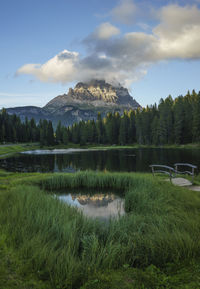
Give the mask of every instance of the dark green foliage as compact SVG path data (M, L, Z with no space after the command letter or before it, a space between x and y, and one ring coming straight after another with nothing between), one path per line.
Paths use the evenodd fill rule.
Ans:
M51 121L48 122L47 131L47 145L54 145L54 133L52 123Z
M165 99L165 101L161 99L158 109L160 117L159 123L160 127L160 143L163 144L169 144L173 143L173 101L171 96L169 96L169 97Z
M26 289L30 288L39 289L54 289L56 288L51 286L49 281L47 280L39 280L39 279L36 272L33 273L32 271L28 270L27 269L23 259L18 256L15 251L8 247L6 241L5 235L0 235L0 288L5 289Z
M195 142L199 142L200 140L200 93L197 95L194 90L192 94L195 100L193 111L193 118L192 129L193 141Z
M185 120L184 103L183 98L182 96L178 96L180 97L176 98L174 105L174 139L175 143L180 144L182 144L184 141L184 126Z
M80 143L81 145L90 144L113 144L124 145L136 143L144 145L149 145L184 144L200 141L200 93L198 94L193 90L191 95L188 91L187 96L179 96L174 101L170 95L165 100L161 99L158 107L155 105L141 109L140 107L137 111L130 110L129 112L125 111L121 117L119 113L108 113L106 117L102 120L100 113L99 113L96 121L90 120L86 122L82 121L71 126L68 129L65 136L68 141L76 144Z
M4 108L1 112L0 115L0 143L7 142L17 142L21 143L26 142L40 142L41 145L54 145L55 142L54 137L54 133L52 123L51 121L44 120L40 120L39 124L37 126L33 117L30 121L26 118L24 122L21 121L19 117L14 114L15 115L9 115Z
M191 95L188 91L187 96L179 96L174 101L170 95L165 100L161 99L158 107L155 105L141 109L140 107L137 111L131 110L129 112L125 111L121 116L118 112L112 113L110 111L104 119L101 118L101 114L99 113L96 121L90 120L86 122L82 121L74 124L65 131L65 139L69 142L82 145L89 144L101 144L124 145L136 143L146 145L150 145L181 144L196 142L200 141L200 93L198 94L193 90ZM61 127L60 122L55 132L67 129Z
M15 115L9 116L4 108L0 114L0 142L29 142L40 141L41 146L45 145L62 144L66 144L71 143L83 145L91 144L126 145L136 143L144 145L187 144L185 143L200 142L200 93L197 93L193 90L191 95L189 91L186 96L179 96L174 101L170 95L165 100L161 99L158 107L155 105L141 109L126 111L121 115L117 112L113 113L109 112L106 117L102 119L100 112L96 120L80 121L79 123L75 123L70 127L63 127L60 120L54 134L51 121L41 120L37 126L32 118L30 122L26 117L24 124L21 122L20 118Z
M41 146L48 145L54 145L55 140L54 139L54 134L53 127L51 121L44 120L40 120L38 127L39 127L40 133L40 139L39 137L40 144Z
M57 126L55 134L56 134L56 142L58 143L62 143L63 141L63 133L64 133L62 128L61 125L61 121L59 121Z
M200 196L198 192L192 192L182 188L176 187L160 179L154 178L150 175L123 173L100 173L85 172L73 174L55 174L47 176L34 174L18 180L18 185L12 181L12 188L0 194L0 231L4 238L6 245L16 250L17 254L24 260L24 267L27 272L36 272L39 280L48 280L53 288L78 288L83 284L88 281L84 288L179 288L178 285L184 282L177 279L171 280L168 275L167 267L169 263L177 264L191 262L197 262L200 255L200 242L199 238L200 224L199 212L200 208ZM104 188L111 187L121 189L125 197L125 205L127 214L118 220L112 220L106 224L101 222L84 217L78 210L55 199L53 194L47 194L35 185L42 185L45 189L53 190L71 187ZM185 280L198 288L199 280L188 280L189 276ZM193 270L198 277L199 266L194 266ZM188 272L181 271L182 275L186 276ZM121 279L116 277L117 272L121 275ZM113 279L108 276L110 271ZM19 185L20 181L24 185ZM174 267L174 271L179 268Z
M184 267L179 264L168 264L167 267L161 269L153 265L151 265L144 269L144 270L136 268L131 268L125 263L121 270L109 270L98 273L90 277L89 281L80 288L81 289L144 289L195 289L200 288L200 282L199 273L200 267L199 263L190 262L190 263L185 265Z

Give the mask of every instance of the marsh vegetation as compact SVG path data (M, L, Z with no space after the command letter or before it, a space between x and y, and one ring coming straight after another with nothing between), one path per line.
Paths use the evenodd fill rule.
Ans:
M15 174L2 172L1 176L0 213L0 227L5 244L17 253L18 258L22 259L24 263L23 272L34 272L37 278L43 282L50 282L47 288L105 288L113 288L116 279L115 274L118 270L120 276L126 276L128 270L133 275L137 283L131 279L131 287L123 283L121 288L178 288L177 279L160 277L163 274L167 274L167 266L174 266L171 264L192 264L196 269L200 255L200 242L199 238L200 226L200 193L176 187L158 178L154 178L148 174L114 173L104 173L84 172L72 174ZM125 199L125 215L118 219L111 219L106 225L97 219L91 219L85 216L77 209L51 197L53 192L67 188L102 189L113 189L120 190ZM152 286L146 284L145 278L151 280ZM106 278L110 273L113 278ZM166 287L158 287L159 283ZM199 284L197 278L194 284ZM144 275L143 281L140 279ZM142 287L137 287L139 283Z

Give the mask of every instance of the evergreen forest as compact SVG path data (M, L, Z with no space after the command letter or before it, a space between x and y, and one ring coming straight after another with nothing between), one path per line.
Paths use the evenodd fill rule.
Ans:
M29 142L40 142L41 145L53 145L54 143L54 133L52 123L51 121L44 120L40 120L39 124L36 124L35 120L34 119L28 120L28 118L27 117L23 123L19 117L15 115L16 114L10 115L6 112L6 109L2 109L1 113L0 114L0 143L9 142L13 143L20 142L18 143Z
M97 120L82 121L78 123L74 123L71 127L63 127L60 121L54 131L52 121L42 120L37 125L33 119L29 120L26 118L23 123L18 116L7 114L6 110L2 109L0 116L0 142L40 142L41 146L45 145L64 144L72 143L84 145L89 144L109 144L124 145L136 143L146 145L182 144L192 143L200 141L200 92L196 93L193 89L192 93L188 92L185 96L180 96L174 99L169 95L165 100L161 99L158 105L152 105L142 109L126 111L121 116L118 112L114 113L108 113L104 119L99 112Z

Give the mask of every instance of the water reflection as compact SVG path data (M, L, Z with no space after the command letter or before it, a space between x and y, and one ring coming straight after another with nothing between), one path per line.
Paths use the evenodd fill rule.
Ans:
M97 194L92 194L94 195L86 194L87 195L79 194L59 194L61 195L56 194L56 197L60 200L72 206L78 207L83 213L85 215L92 218L98 218L106 220L112 217L113 218L117 218L125 214L124 207L124 200L118 196L114 194L103 194L99 193Z
M65 152L57 150L57 152L45 154L44 153L40 154L19 154L6 159L0 159L0 167L10 171L31 172L73 172L81 170L116 171L122 171L130 172L134 171L143 172L150 172L149 165L152 164L163 164L171 166L177 162L191 163L200 167L200 150L198 149L193 150L189 149L124 149L102 150L74 150L63 153Z

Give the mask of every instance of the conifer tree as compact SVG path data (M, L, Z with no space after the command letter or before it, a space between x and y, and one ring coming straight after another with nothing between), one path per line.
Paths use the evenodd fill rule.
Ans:
M58 143L62 143L63 139L62 140L63 135L62 126L61 125L61 121L59 121L57 126L55 134L56 134L56 142Z
M200 140L200 91L198 95L196 95L195 100L196 100L195 103L193 111L193 119L192 128L193 126L192 133L192 141L195 142L199 142Z
M54 133L52 123L51 121L48 122L47 131L47 145L54 145Z

